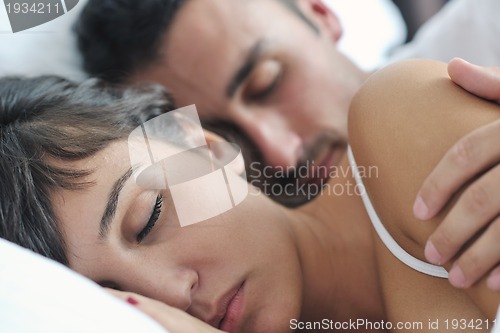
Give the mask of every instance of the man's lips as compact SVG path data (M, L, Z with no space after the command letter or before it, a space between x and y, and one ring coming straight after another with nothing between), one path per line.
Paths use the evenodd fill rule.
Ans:
M222 296L219 300L216 305L216 312L215 316L211 318L208 322L211 326L221 329L225 319L229 319L228 314L231 314L231 317L234 317L234 312L233 306L234 307L233 303L237 295L242 293L243 283L231 289ZM240 311L239 310L237 314L238 316Z

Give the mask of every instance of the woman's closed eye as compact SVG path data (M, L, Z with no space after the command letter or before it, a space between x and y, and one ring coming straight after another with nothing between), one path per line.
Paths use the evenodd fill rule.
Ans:
M159 216L160 216L163 203L163 197L160 193L157 197L151 213L150 217L145 226L139 233L136 238L137 242L140 243L144 240L147 235L151 232L155 225L158 220Z

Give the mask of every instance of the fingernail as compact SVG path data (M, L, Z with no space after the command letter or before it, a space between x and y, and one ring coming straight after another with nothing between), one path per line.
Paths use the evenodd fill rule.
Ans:
M322 15L326 15L328 12L328 10L325 5L321 3L321 4L316 3L314 4L313 5L313 10Z
M414 204L413 210L416 217L423 220L427 218L429 211L428 206L427 206L422 198L423 197L418 196Z
M490 275L487 280L487 285L489 289L500 291L500 269L499 271L498 269L493 272Z
M426 244L424 252L427 259L430 263L437 265L441 265L442 261L442 257L437 250L434 245L430 240Z
M452 268L449 273L449 280L452 285L458 288L465 288L466 286L466 281L465 276L461 268L460 268L456 263Z
M135 306L139 304L137 300L131 297L128 297L126 301L130 304Z

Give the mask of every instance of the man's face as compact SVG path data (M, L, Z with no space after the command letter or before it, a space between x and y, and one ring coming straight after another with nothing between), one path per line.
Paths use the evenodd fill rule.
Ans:
M326 14L314 10L317 0L299 0L298 4L304 13L319 28L319 33L315 31L293 12L277 0L189 0L179 12L164 41L161 60L133 77L132 81L154 81L165 85L173 94L178 106L196 104L201 117L205 120L230 122L235 125L259 147L268 165L285 168L294 167L307 160L319 165L329 166L339 162L347 137L347 114L350 101L359 86L361 72L336 49L336 42L341 34L336 18L330 13Z

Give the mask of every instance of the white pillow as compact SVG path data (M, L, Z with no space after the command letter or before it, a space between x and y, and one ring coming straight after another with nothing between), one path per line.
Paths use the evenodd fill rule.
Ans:
M0 4L0 75L21 75L34 76L47 74L63 76L76 81L82 80L86 77L82 69L81 62L74 35L72 31L72 26L83 8L87 0L80 0L76 7L60 17L44 24L18 33L12 33L5 6Z
M386 62L391 52L394 48L403 44L406 38L407 32L405 23L399 10L393 2L388 0L324 0L326 4L330 6L338 16L344 30L344 34L339 44L339 49L361 68L367 71L371 71L376 69Z
M500 10L500 1L496 0L452 0L443 9L421 27L412 42L397 50L391 58L390 62L411 58L426 58L448 62L454 57L460 57L470 62L484 66L500 66L500 47L498 42L500 35L500 21L498 17Z
M492 333L500 333L500 305L497 313L496 322L496 324L491 332Z
M135 333L139 332L158 333L167 333L157 323L128 304L110 295L95 283L72 271L64 266L0 238L0 332L13 333L115 333Z

